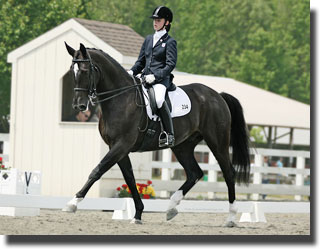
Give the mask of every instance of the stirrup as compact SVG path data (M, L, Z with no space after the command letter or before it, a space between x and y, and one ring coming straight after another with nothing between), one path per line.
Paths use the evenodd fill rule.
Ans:
M159 136L159 147L166 147L166 146L170 147L174 146L175 140L173 135L169 134L165 131L162 131ZM169 138L169 137L172 137L170 141Z

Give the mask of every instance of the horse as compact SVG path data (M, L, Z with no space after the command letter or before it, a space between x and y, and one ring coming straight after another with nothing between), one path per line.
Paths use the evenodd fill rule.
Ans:
M141 224L144 206L137 189L131 162L129 156L131 152L142 152L165 149L159 147L157 137L146 145L141 146L147 132L147 128L151 121L148 117L142 96L142 87L138 78L129 75L125 69L114 59L105 52L92 48L86 48L82 43L79 50L75 50L65 42L66 48L73 60L70 69L74 74L74 93L72 105L75 110L85 111L88 107L89 103L100 104L101 112L99 123L99 131L102 138L109 147L109 151L92 171L83 187L67 204L63 211L76 212L78 203L83 200L91 186L115 164L119 166L125 181L131 191L136 211L132 223ZM170 148L186 172L186 180L180 188L171 196L167 212L167 220L174 218L178 213L176 207L192 187L203 177L203 173L194 156L194 149L199 142L204 140L215 157L221 169L228 189L229 213L226 223L229 227L235 226L235 219L237 211L235 192L235 183L248 184L250 176L249 137L242 107L238 100L232 95L225 93L218 93L214 90L200 83L178 86L185 91L191 100L192 108L186 116L172 118L175 134L175 145ZM229 147L232 147L232 161L230 155ZM156 128L159 135L160 124Z

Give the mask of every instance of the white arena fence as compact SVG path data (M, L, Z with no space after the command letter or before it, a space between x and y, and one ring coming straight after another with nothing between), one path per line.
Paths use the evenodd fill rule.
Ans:
M26 195L30 194L35 195L41 195L41 173L38 171L21 171L17 169L11 169L9 170L0 170L0 194L13 195ZM11 206L7 206L1 207L0 205L0 215L19 216L32 216L39 215L40 211L40 208L27 208Z
M302 196L310 196L310 186L304 184L304 180L310 177L310 169L305 169L305 161L310 158L310 152L308 151L287 150L259 148L255 150L251 150L251 154L254 155L254 162L251 167L252 181L248 186L236 186L236 192L238 193L251 194L251 199L258 200L260 194L283 195L294 195L296 201L302 200ZM154 168L161 169L161 180L153 180L154 187L156 191L161 191L161 197L168 197L169 195L168 191L176 191L185 181L172 180L173 173L175 169L183 169L181 165L177 162L172 162L172 151L168 149L163 151L161 161L153 161L151 165ZM199 164L202 170L208 170L208 182L200 181L194 186L190 192L208 192L208 198L213 198L214 192L227 192L227 187L225 182L218 182L218 174L221 170L209 148L205 145L198 145L195 150L195 152L207 152L209 155L209 163L201 163ZM272 157L270 156L296 158L296 168L286 167L281 168L268 166L267 167L263 166L263 162L264 156ZM262 184L263 175L269 175L267 174L281 175L283 179L288 178L292 184Z
M243 202L237 202L239 208L237 213L242 213L240 220L240 222L266 222L265 214L272 213L305 213L310 214L310 202L251 202L253 201ZM71 198L72 197L55 197L35 195L14 195L0 194L0 207L13 207L27 209L62 209ZM85 198L78 206L78 210L88 210L113 211L113 219L132 219L135 211L133 200L132 198ZM184 200L177 206L178 212L215 213L228 213L229 209L229 205L227 201L198 201ZM143 200L143 201L145 207L144 212L166 212L169 204L169 200L154 199L156 200Z
M237 186L236 193L252 194L252 200L257 199L259 194L274 194L295 195L296 200L301 200L301 195L310 196L310 186L304 185L304 179L310 177L310 169L305 169L305 159L310 158L310 152L304 151L264 149L259 149L250 153L255 155L255 161L251 168L252 178L252 183L248 186ZM10 179L1 179L2 183L0 195L0 215L25 216L32 216L39 215L40 209L62 209L72 197L54 197L40 196L41 173L36 172L32 173L29 185L25 185L30 172L22 172L12 169L10 172L17 181L11 183ZM310 202L272 202L238 201L239 211L242 215L239 222L266 222L265 213L310 213ZM133 200L129 198L86 198L79 204L78 209L93 210L100 210L114 211L113 215L113 219L131 219L135 212ZM162 156L162 162L152 161L152 168L160 168L162 171L161 180L153 180L153 184L156 191L162 191L160 196L169 197L168 191L176 191L185 181L171 180L173 170L182 168L179 163L170 161L172 160L171 150L164 150ZM198 192L207 192L209 197L215 192L227 192L227 188L225 182L217 182L217 173L221 170L214 158L208 147L204 145L197 145L195 152L209 152L209 164L199 163L201 168L208 171L208 182L199 181L191 191ZM179 212L228 213L229 205L227 201L207 201L183 200L177 208ZM268 156L289 157L296 158L296 168L287 168L263 167L263 156ZM294 177L294 183L290 185L286 184L262 184L262 174L290 175ZM157 199L155 200L143 200L145 207L145 212L165 212L169 203L169 199ZM9 142L9 135L0 134L1 141L5 142ZM8 155L4 154L2 156L5 160L8 160ZM5 189L12 190L9 192ZM14 188L10 187L14 184Z

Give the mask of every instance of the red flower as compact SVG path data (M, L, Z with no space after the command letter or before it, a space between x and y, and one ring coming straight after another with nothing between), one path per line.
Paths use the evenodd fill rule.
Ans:
M125 190L128 186L126 184L123 184L122 186Z
M131 190L129 188L128 193L131 194Z
M120 191L122 189L119 187L115 190Z
M145 199L150 199L150 195L146 194L144 194L143 197Z
M0 156L0 162L4 161L3 160L2 156L1 158Z
M150 181L149 179L147 182L148 185L151 185L152 183L151 179Z

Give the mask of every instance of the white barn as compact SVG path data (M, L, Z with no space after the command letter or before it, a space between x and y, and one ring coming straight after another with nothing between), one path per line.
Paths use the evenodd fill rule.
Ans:
M79 49L79 43L83 43L88 47L93 47L101 49L109 54L114 58L124 67L128 68L134 63L138 55L143 39L140 35L127 26L102 22L90 21L82 19L70 19L60 25L8 54L8 62L12 63L11 109L10 134L10 166L23 170L40 170L42 174L42 194L49 195L69 196L74 194L84 183L92 169L96 166L109 149L100 138L97 122L65 122L61 121L62 101L62 79L70 67L72 59L65 49L64 40L74 48ZM150 178L150 169L145 170L146 158L151 160L151 155L147 156L140 154L134 154L133 158L135 173L138 179L145 179ZM100 188L103 182L99 182L89 191L88 196L97 197L101 195ZM108 176L122 178L116 167L108 172ZM118 181L123 184L123 179Z
M97 122L89 122L83 123L62 121L63 79L71 64L71 58L65 49L64 40L75 49L79 49L79 43L83 43L87 47L95 47L108 53L127 69L131 67L137 58L143 38L130 28L123 25L73 18L20 47L8 54L8 62L12 64L10 142L9 165L22 170L39 170L42 174L42 195L71 196L80 189L87 179L88 175L109 149L100 138ZM206 76L202 76L176 72L174 81L178 85L194 82L200 82L221 92L227 92L237 97L243 105L247 122L252 125L274 126L290 128L298 128L310 131L310 106L242 83L232 79ZM103 176L102 180L96 183L88 193L88 197L109 196L118 184L125 183L117 166L115 166ZM149 166L152 159L152 153L133 153L131 157L137 181L151 179L151 170Z

